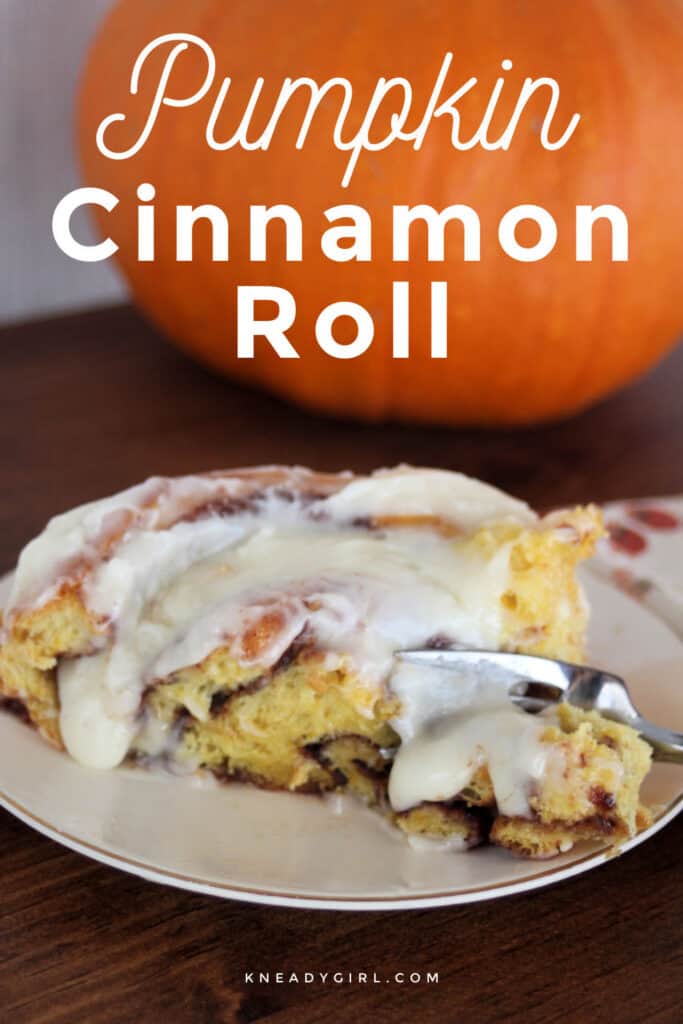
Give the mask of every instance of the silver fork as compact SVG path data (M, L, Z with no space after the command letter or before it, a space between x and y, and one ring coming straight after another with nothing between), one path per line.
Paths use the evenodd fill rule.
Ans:
M401 651L395 655L399 660L441 669L456 669L481 663L490 663L509 673L511 677L508 692L510 699L525 710L534 713L558 702L563 701L585 710L597 710L606 717L633 727L652 746L654 760L683 764L683 734L652 723L643 718L633 703L624 680L617 676L594 668L543 657L496 651L426 649Z

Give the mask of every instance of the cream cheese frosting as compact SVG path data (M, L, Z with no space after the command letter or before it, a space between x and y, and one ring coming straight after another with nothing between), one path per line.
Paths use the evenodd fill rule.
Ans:
M480 767L487 766L499 811L508 816L526 816L529 812L529 797L559 757L557 750L541 741L541 735L550 722L548 716L532 716L516 708L507 697L511 675L485 662L456 669L400 662L390 680L391 691L401 700L401 714L392 723L402 740L394 760L389 781L389 798L395 811L406 810L424 801L447 801L467 787Z
M112 768L123 760L139 735L141 699L147 685L200 662L220 646L247 665L254 656L243 649L243 635L270 608L277 608L281 626L257 656L259 667L273 666L297 637L306 634L329 659L351 659L367 687L378 694L386 687L401 701L401 714L392 724L403 740L392 769L389 794L397 811L425 800L449 799L465 786L480 763L487 762L500 807L509 814L527 814L529 789L545 770L547 754L538 738L542 724L508 704L501 683L492 678L458 679L404 664L394 671L395 651L424 645L437 636L468 647L498 648L502 632L501 597L510 583L509 545L499 545L491 557L457 540L490 523L506 520L531 527L537 519L527 506L489 486L455 473L401 467L362 478L320 477L307 471L272 467L252 473L152 479L118 495L59 516L22 552L7 617L44 603L75 579L87 610L108 629L100 651L59 662L60 728L66 747L75 759L91 767ZM420 528L424 520L453 526L452 532ZM384 519L397 519L389 531L377 527Z

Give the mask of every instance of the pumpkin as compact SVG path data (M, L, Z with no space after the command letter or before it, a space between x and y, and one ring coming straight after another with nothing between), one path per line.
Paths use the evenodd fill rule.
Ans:
M672 346L683 323L683 201L680 126L683 120L683 11L669 0L624 4L595 0L551 5L540 0L436 0L417 6L409 0L348 0L343 4L313 0L195 0L120 0L108 16L89 56L81 88L78 131L85 182L111 191L121 200L111 213L97 211L100 230L120 246L117 258L140 308L176 343L215 369L319 411L368 420L395 419L453 424L514 425L568 416L634 379ZM434 128L419 153L404 144L361 155L347 189L340 185L349 154L336 150L331 139L338 108L329 101L319 107L302 150L293 145L305 105L293 101L284 113L267 152L212 151L204 136L216 90L188 108L163 107L145 146L128 160L108 160L95 145L97 127L111 113L124 112L128 121L110 129L124 148L141 132L164 59L152 53L135 97L130 96L130 74L137 55L154 37L173 32L191 32L207 41L216 53L217 79L232 78L221 118L223 136L235 131L257 76L265 77L262 123L285 77L346 77L366 103L380 76L404 75L424 104L446 51L453 51L452 88L474 75L480 83L460 103L464 138L477 129L504 59L512 61L493 121L506 125L525 77L552 76L559 84L558 126L578 112L582 118L570 142L554 152L541 147L538 130L548 99L531 100L508 151L453 150L448 125ZM409 264L392 262L391 211L393 204L429 204L438 210L455 203L469 204L481 218L481 261L464 262L460 227L448 227L446 261L429 263L417 232ZM237 285L274 285L292 292L298 313L288 336L301 358L282 360L262 338L252 359L237 359L234 341ZM324 305L342 300L360 302L375 320L374 343L357 359L334 360L315 343L315 322ZM497 225L507 209L528 202L549 210L559 228L556 248L541 262L517 262L498 246ZM359 204L373 217L373 262L331 262L320 250L325 208L342 203ZM287 203L300 212L304 228L302 262L288 262L274 226L267 263L250 262L247 242L249 205ZM230 224L230 260L213 263L208 228L196 226L192 262L176 262L175 207L211 203L226 211ZM630 259L612 262L610 231L596 226L592 262L576 262L575 206L605 203L623 208L629 220ZM394 279L410 282L410 359L392 359L390 290ZM148 181L156 186L156 255L152 262L137 261L137 186ZM429 288L434 280L448 282L448 358L432 359L429 350ZM172 68L172 95L189 96L202 83L206 63L188 50Z

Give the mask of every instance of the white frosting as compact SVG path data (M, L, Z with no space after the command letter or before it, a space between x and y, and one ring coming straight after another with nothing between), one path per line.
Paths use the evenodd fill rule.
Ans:
M201 661L218 647L228 646L236 658L271 667L304 630L331 660L352 658L368 687L380 691L390 674L396 649L422 646L437 634L471 647L498 647L502 631L501 597L509 582L509 547L501 546L490 559L434 530L417 527L365 531L357 522L385 517L439 517L466 534L489 522L511 519L529 526L536 518L526 506L492 488L457 474L401 468L325 488L333 493L304 501L295 493L284 494L281 477L256 503L191 521L173 522L212 501L252 493L254 479L209 477L151 480L122 494L57 517L21 555L10 609L45 603L81 559L93 567L82 576L81 593L88 609L110 628L110 645L93 655L61 660L58 669L62 734L69 752L82 763L103 768L118 765L135 741L143 692L148 684ZM532 778L541 764L532 741L539 724L508 707L451 717L465 691L422 670L423 684L413 675L409 686L401 669L391 683L404 708L396 727L404 741L392 775L391 793L397 807L456 793L466 775L464 764L483 751L500 786L504 786L501 764L524 747L524 778ZM244 647L245 633L270 611L282 620L268 645L255 654ZM503 799L505 806L521 808L522 776ZM292 480L297 485L318 479L299 469ZM446 779L439 774L454 749ZM432 719L450 715L436 730Z
M26 546L21 553L8 603L8 615L29 606L41 605L51 598L65 578L71 574L74 561L95 566L101 559L109 538L115 538L128 529L159 530L167 523L172 523L185 512L204 503L234 494L240 487L241 481L195 476L189 476L171 480L156 477L111 497L86 504L51 519L43 532Z
M174 623L178 639L163 650L151 671L159 678L200 661L233 634L239 636L276 600L285 612L287 628L260 662L274 663L305 626L320 649L349 654L365 677L378 684L390 670L395 649L422 643L438 633L458 638L460 642L480 646L497 643L501 630L500 597L507 585L509 552L503 548L490 562L428 533L411 530L394 530L383 538L350 530L276 530L264 527L228 553L202 563L174 583L157 603L163 617Z
M110 707L108 654L101 654L85 658L76 658L62 661L59 667L58 678L60 701L60 729L65 746L73 758L82 764L98 768L110 768L121 762L125 758L136 730L131 715L122 715Z
M129 744L135 736L137 712L145 685L199 662L219 646L228 646L244 664L255 660L241 645L246 632L271 609L282 615L282 626L255 659L263 668L274 664L304 629L314 637L317 648L340 657L350 657L369 686L379 686L389 673L396 649L423 644L438 633L475 647L496 646L501 632L500 597L508 582L507 553L503 548L489 563L426 531L394 530L386 537L321 526L295 529L254 528L254 522L237 517L179 524L166 532L134 534L109 562L103 564L85 590L86 602L98 614L112 617L115 623L113 644L105 653L78 659L79 680L91 675L91 695L82 738L72 743L84 687L61 686L63 677L70 678L73 662L64 660L59 669L61 719L70 722L64 740L72 755L85 763L114 766L125 756L120 726L114 733L110 754L106 754L106 728L91 729L94 701L100 701L104 724L113 717L128 722Z
M554 748L541 742L540 735L548 724L548 718L529 715L513 706L506 697L511 675L485 662L456 671L401 662L391 678L391 690L401 701L402 715L392 723L402 740L392 767L389 783L389 799L396 811L406 810L424 801L445 801L453 798L470 783L478 768L487 766L500 813L511 816L529 815L529 795L549 770L549 761L559 756Z
M470 532L490 522L511 519L531 526L537 517L526 504L489 485L461 474L442 470L419 470L408 467L399 467L394 469L378 471L371 476L356 479L326 501L327 507L339 516L435 516L456 524L465 532Z

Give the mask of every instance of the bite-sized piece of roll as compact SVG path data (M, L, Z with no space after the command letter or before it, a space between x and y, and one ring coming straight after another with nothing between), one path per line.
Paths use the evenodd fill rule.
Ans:
M557 852L580 835L621 838L639 828L638 792L650 755L633 730L572 713L532 717L509 705L500 681L483 674L465 678L395 663L394 652L407 648L450 646L514 650L581 660L587 608L574 571L602 531L597 509L580 508L539 518L523 503L462 474L402 467L365 476L319 474L300 468L269 467L167 479L159 478L57 517L22 552L5 616L0 655L0 691L9 709L22 711L44 736L86 766L105 769L132 760L304 792L349 789L406 831L423 836L460 838L467 847L487 839L532 856Z

